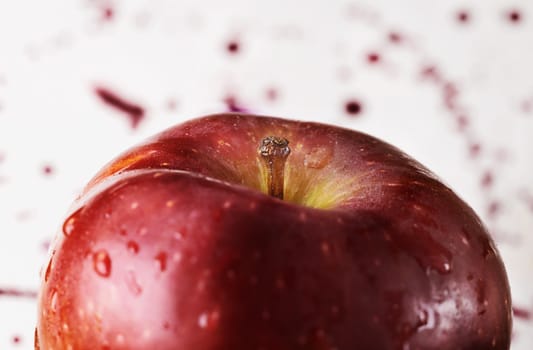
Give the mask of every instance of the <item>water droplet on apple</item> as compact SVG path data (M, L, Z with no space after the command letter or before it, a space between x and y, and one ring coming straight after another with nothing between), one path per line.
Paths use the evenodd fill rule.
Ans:
M218 310L216 309L208 313L207 311L206 311L200 314L198 318L198 326L203 329L212 329L217 327L218 326L218 322L220 318L220 314Z
M111 272L111 260L108 254L105 250L100 250L100 251L93 253L93 267L95 272L102 277L106 278L110 276Z
M75 228L76 223L83 208L81 208L77 210L66 219L63 225L62 230L63 234L67 237L71 235Z
M45 271L44 279L45 283L48 282L49 277L51 272L52 262L54 256L54 252L51 256Z
M55 313L56 311L57 313L57 294L58 294L56 289L52 289L51 291L50 302L50 310Z
M206 312L204 312L200 314L198 318L198 326L203 329L207 327L208 321L208 316Z
M440 264L440 268L437 268L438 272L442 274L447 274L451 272L452 268L451 269L451 264L448 262L443 262L441 266Z
M461 236L461 242L466 246L470 246L470 237L468 231L464 228L463 227L459 233L460 238Z
M418 321L417 323L418 327L422 327L428 324L428 317L429 319L428 311L424 309L423 309L418 312Z
M137 254L139 251L139 245L134 241L128 241L127 244L127 248L129 252L133 254Z
M128 288L133 295L137 296L141 294L142 292L142 288L137 279L134 272L130 270L130 271L127 272L126 279L126 283L128 287Z
M160 252L156 255L155 259L158 266L161 272L165 271L167 266L167 254L164 252Z
M321 169L328 165L331 161L333 154L333 148L329 145L322 145L322 146L314 148L304 156L304 165L309 168L316 169Z

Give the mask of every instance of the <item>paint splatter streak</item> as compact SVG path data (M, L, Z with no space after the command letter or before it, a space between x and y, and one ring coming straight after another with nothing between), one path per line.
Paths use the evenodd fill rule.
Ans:
M35 291L27 290L23 290L15 288L0 288L0 297L4 296L6 297L25 298L29 298L31 299L36 298L38 293Z
M139 105L129 101L120 96L114 92L104 87L96 87L94 91L99 98L107 105L116 109L122 112L129 118L131 127L134 129L138 127L139 123L142 121L145 116L145 109Z

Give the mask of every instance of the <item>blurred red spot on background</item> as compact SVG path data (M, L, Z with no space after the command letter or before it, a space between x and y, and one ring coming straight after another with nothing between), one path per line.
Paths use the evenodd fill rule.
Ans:
M279 96L279 93L277 89L272 87L270 88L268 88L265 93L266 98L271 101L277 100Z
M105 20L109 21L113 19L114 17L114 9L108 6L102 9L102 18Z
M49 176L47 175L51 175L54 171L53 167L50 165L44 165L42 168L42 170L43 174Z
M392 43L400 43L403 39L401 35L397 32L391 31L388 35L388 40Z
M231 54L235 54L239 52L241 47L238 41L232 40L227 43L226 48L227 52Z
M521 21L522 20L522 16L521 12L515 9L511 10L507 13L507 18L510 22L515 23L517 23Z
M456 17L457 21L461 23L465 23L469 21L470 19L470 15L468 11L464 10L461 10L457 12Z
M366 58L369 63L374 64L379 62L380 60L380 55L378 53L372 52L370 53L368 53Z
M475 158L475 157L479 156L479 155L481 151L481 145L478 143L473 143L469 145L469 154L471 158Z
M487 188L491 186L493 183L493 176L491 172L490 171L486 171L483 175L481 181L481 185L483 188Z
M177 102L175 99L170 99L166 102L166 106L167 110L172 111L176 110L177 108L178 103Z
M497 214L499 214L501 210L501 203L495 200L492 201L488 203L487 213L490 219L495 218Z
M362 109L362 105L359 101L355 100L350 100L345 103L345 110L347 114L353 115L357 115L361 113Z

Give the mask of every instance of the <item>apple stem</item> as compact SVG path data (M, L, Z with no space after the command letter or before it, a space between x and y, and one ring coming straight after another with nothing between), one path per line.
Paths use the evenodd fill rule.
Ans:
M259 148L259 153L267 169L267 186L270 195L283 200L284 188L284 172L286 160L290 153L289 142L287 139L275 136L269 136L263 139Z

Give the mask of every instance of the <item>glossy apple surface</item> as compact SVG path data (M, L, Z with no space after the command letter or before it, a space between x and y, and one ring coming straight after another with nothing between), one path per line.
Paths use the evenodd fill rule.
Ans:
M49 264L44 268L40 293L36 345L42 350L84 349L263 350L314 349L318 350L389 349L509 349L511 331L511 301L506 271L495 247L475 212L425 168L389 144L364 134L328 125L238 114L224 114L196 119L165 131L124 153L105 167L87 186L53 245ZM274 135L288 140L291 151L284 168L283 201L268 194L268 172L257 151L263 138Z

